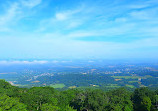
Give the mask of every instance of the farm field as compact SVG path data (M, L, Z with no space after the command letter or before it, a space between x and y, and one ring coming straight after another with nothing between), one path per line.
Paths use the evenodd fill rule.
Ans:
M142 77L136 76L110 76L116 79L137 79Z
M63 84L51 84L50 87L57 88L62 88L66 86Z

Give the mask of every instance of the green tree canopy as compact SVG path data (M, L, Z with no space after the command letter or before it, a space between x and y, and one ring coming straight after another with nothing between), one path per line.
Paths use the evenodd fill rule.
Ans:
M17 98L13 98L6 95L2 95L1 93L0 98L0 110L5 111L3 110L16 111L27 111L26 108L26 104L25 106L22 102L21 104Z

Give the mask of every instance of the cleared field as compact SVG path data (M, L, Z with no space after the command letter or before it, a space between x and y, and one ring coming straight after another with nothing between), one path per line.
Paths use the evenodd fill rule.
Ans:
M74 86L70 86L69 88L71 89L76 88L78 87Z
M26 87L30 85L23 85L19 84L16 86L21 87Z
M77 89L98 89L100 87L88 86L79 86L81 87L77 87Z
M109 84L104 87L121 87L116 84Z
M138 76L110 76L116 79L137 79L141 77Z
M63 84L51 84L50 87L57 88L62 88L66 86Z
M131 88L135 88L135 86L126 84L125 86Z
M127 81L130 83L138 83L140 81Z

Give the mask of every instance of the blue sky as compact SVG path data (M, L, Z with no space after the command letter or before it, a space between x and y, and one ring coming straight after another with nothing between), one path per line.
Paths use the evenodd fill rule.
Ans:
M139 58L151 58L158 59L158 0L0 0L0 59L26 59L30 58L37 59L73 58L95 58L106 59Z

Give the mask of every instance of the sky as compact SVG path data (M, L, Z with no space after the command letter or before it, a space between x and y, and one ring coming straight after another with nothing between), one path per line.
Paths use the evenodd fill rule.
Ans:
M122 59L124 58L129 59L138 58L149 59L158 59L158 0L0 0L0 59L54 59L58 58L67 59L76 59L80 58L87 59L91 58L106 59Z

